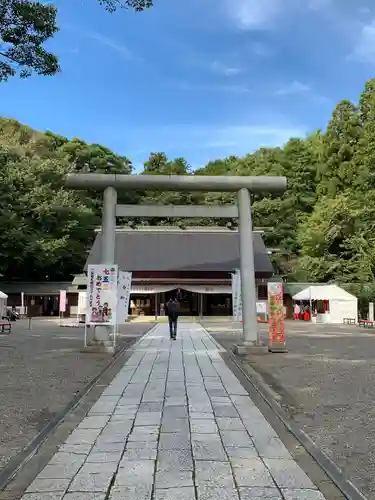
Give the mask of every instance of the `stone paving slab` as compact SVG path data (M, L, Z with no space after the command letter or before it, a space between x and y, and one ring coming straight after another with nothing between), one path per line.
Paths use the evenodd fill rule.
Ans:
M79 425L29 487L22 500L192 500L253 500L262 498L270 500L324 500L323 496L293 458L240 383L220 357L218 346L201 326L194 324L182 324L176 341L169 340L168 325L161 324L137 343L132 356Z

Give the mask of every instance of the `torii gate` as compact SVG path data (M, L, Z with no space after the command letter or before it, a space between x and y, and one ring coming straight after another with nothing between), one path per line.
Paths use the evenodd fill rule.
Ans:
M66 187L81 190L92 189L104 192L102 223L102 239L101 262L109 265L115 263L116 216L129 217L195 217L238 218L239 223L241 291L242 295L243 319L243 348L260 346L256 312L256 287L254 263L253 234L250 193L279 194L285 191L287 184L286 177L270 176L204 176L152 175L136 175L81 173L72 173L67 175L66 182ZM117 205L117 190L187 191L218 192L237 192L237 205L212 206L186 205L181 206L165 205Z

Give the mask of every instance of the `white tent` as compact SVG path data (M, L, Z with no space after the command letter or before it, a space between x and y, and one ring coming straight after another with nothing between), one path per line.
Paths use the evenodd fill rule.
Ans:
M356 323L358 319L358 301L356 297L336 285L318 285L314 286L311 286L305 289L293 296L293 301L318 301L318 313L316 317L317 322L333 323L337 324L342 323L344 318L349 318L354 319ZM329 310L325 312L319 310L319 302L323 301L328 301L329 305Z
M7 301L8 295L0 291L0 319L6 316L7 308Z

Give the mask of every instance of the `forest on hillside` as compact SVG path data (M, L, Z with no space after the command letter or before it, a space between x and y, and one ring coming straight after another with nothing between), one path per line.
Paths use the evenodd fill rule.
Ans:
M282 147L260 149L243 157L232 156L211 161L205 167L193 172L185 158L168 159L164 153L151 153L144 165L144 173L155 174L222 175L285 175L288 179L288 189L282 197L254 198L254 225L274 228L265 234L266 245L280 250L273 256L276 270L290 281L337 282L352 283L356 293L373 297L375 262L375 79L367 82L357 104L345 100L337 104L325 130L316 132L304 138L292 138ZM0 270L5 279L40 280L70 279L72 275L81 271L94 235L93 229L100 224L101 197L98 193L70 191L64 187L64 176L69 172L133 173L131 160L97 144L88 144L77 138L69 140L52 132L41 133L8 118L0 118ZM119 202L136 203L204 204L229 203L233 198L233 194L207 193L167 193L139 192L121 194ZM177 221L121 221L130 224L171 224ZM214 221L199 220L188 223L213 225Z

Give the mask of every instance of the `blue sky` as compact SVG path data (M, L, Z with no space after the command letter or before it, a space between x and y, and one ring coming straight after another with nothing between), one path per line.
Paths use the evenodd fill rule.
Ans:
M49 129L60 134L102 144L130 158L138 170L151 152L163 151L170 157L184 156L194 169L203 166L208 160L233 155L243 155L262 146L281 145L291 136L301 136L320 127L325 127L336 102L346 97L356 101L366 80L375 76L375 7L372 0L272 0L155 0L154 8L142 14L121 10L113 14L106 13L96 0L58 0L60 31L47 46L60 57L62 73L54 77L35 77L22 81L14 78L0 85L0 113L41 130Z

